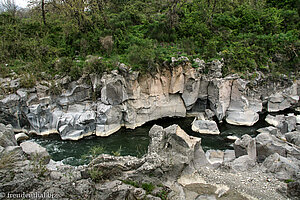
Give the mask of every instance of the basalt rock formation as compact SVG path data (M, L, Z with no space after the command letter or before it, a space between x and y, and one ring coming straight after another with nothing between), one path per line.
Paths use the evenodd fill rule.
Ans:
M33 88L29 89L19 88L13 88L15 92L8 95L2 95L0 102L0 123L10 124L16 129L25 128L37 134L42 135L53 133L59 133L62 139L76 140L94 134L98 136L107 136L119 130L122 126L133 129L149 121L167 117L183 117L203 112L208 109L212 110L218 121L226 120L229 124L251 126L258 121L259 117L258 113L264 108L270 112L282 110L298 104L300 90L299 81L291 82L283 80L280 84L267 82L260 73L251 81L246 81L235 75L222 77L222 69L223 63L217 60L206 64L200 60L195 60L199 67L192 67L187 58L181 58L177 60L173 59L170 68L165 68L154 74L140 74L121 64L118 70L100 75L94 74L84 74L78 81L71 81L69 77L58 78L55 82L41 81ZM8 83L19 81L11 78L0 79L1 87L8 88L12 86Z

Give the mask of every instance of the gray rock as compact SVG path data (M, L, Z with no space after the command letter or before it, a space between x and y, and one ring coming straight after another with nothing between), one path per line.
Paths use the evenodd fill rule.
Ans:
M29 139L29 136L24 133L19 133L15 135L15 138L17 142L18 142Z
M241 139L237 139L234 144L233 146L234 146L235 155L237 158L244 155L248 155L251 159L256 160L256 143L255 139L251 138L251 136L247 135L243 135Z
M232 161L236 158L235 153L235 151L233 150L225 150L224 155L224 163L227 163Z
M28 141L21 143L20 145L24 153L25 153L30 156L31 161L32 160L36 160L41 161L45 164L49 163L50 159L50 156L46 149L38 144L34 142Z
M144 191L140 191L142 190L132 187L134 186L128 185L127 185L118 180L114 180L116 181L111 181L103 183L97 190L98 196L97 200L98 199L108 200L112 198L117 200L130 199L141 199L137 197L140 197L141 193L147 193Z
M259 119L259 115L251 110L247 110L245 111L231 111L227 112L226 120L228 124L238 125L243 126L241 125L248 126L253 126Z
M209 109L205 109L205 114L207 118L207 119L211 120L215 115L215 113Z
M16 93L18 94L16 95L19 95L21 99L26 101L28 96L28 94L26 90L24 89L18 89Z
M297 115L296 118L296 123L299 124L300 124L300 115Z
M285 142L268 133L262 133L256 136L256 144L257 156L258 162L262 162L269 156L274 153L277 153L282 156L285 157L289 156L294 157L300 160L300 148L296 146L291 146L289 145Z
M7 146L4 151L3 154L7 154L13 156L14 161L23 160L24 158L24 154L21 147L19 146Z
M247 155L243 155L245 156L241 156L237 158L233 161L230 164L231 168L236 171L248 171L254 167L256 163L255 160L254 160Z
M276 178L281 179L279 180L295 179L298 171L300 170L299 165L300 164L298 160L297 159L287 158L284 157L279 155L278 153L275 153L267 157L263 163L263 165L266 169L267 172L270 172L275 174Z
M268 100L268 106L267 108L268 112L277 112L283 110L284 110L290 107L291 105L287 98L284 97L282 93L277 92L277 93L271 95Z
M73 84L71 84L71 86L68 91L64 93L56 99L57 104L64 106L70 105L75 103L79 103L92 98L92 91L90 86L88 85L78 85L75 83Z
M262 133L268 133L272 135L275 135L277 137L281 137L282 135L278 129L279 128L272 127L274 126L268 126L270 127L266 127L258 129L257 132Z
M208 99L211 106L210 106L216 115L219 121L221 121L225 116L226 111L228 108L230 104L230 98L231 92L232 80L218 79L214 79L209 83L208 88Z
M285 133L290 132L296 129L296 116L291 116L277 115L275 116L269 115L268 114L265 120L265 121L279 129L281 133Z
M196 101L197 101L199 93L200 84L200 80L193 77L186 77L186 80L184 86L184 90L182 96L184 102L187 109L188 110L190 110Z
M300 146L300 131L293 131L295 132L290 132L285 134L285 137L287 141L294 144L298 146Z
M288 183L287 186L287 192L288 196L292 197L299 198L300 194L300 182L299 180L297 181Z
M192 124L192 130L196 132L198 132L202 134L220 134L220 132L219 130L216 122L211 120L194 120Z
M4 124L0 124L0 146L4 147L11 146L17 146L17 142L14 135L13 128L9 125L5 126Z
M101 100L106 104L114 105L118 105L128 99L128 96L124 87L121 80L113 80L105 85L102 89L101 92Z
M207 160L211 163L212 166L216 168L218 167L223 163L224 159L224 152L220 150L210 150L206 151L206 156Z
M265 121L269 124L275 127L278 127L283 120L284 122L284 115L279 115L273 116L269 114L269 115L266 116Z

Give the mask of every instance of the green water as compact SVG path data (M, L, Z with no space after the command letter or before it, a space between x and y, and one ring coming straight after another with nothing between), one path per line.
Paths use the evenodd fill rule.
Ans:
M202 138L202 146L205 151L209 149L221 149L219 150L231 149L232 141L227 140L226 137L230 135L238 136L239 137L245 134L248 134L252 136L256 136L256 129L267 126L264 120L264 116L261 116L260 121L251 127L239 126L235 126L224 123L219 125L220 135L204 135L191 131L191 124L194 118L166 118L147 123L144 125L133 130L122 128L116 133L106 138L93 136L87 137L78 141L64 141L60 139L59 135L52 135L45 137L35 136L31 139L44 147L45 147L50 154L53 160L58 161L63 161L64 164L79 165L87 163L82 157L89 154L89 150L93 147L98 146L103 146L105 149L105 153L113 154L111 153L120 150L121 155L129 155L141 157L143 155L147 152L147 148L149 144L149 138L148 133L151 127L155 124L163 126L164 128L173 124L177 124L190 135Z

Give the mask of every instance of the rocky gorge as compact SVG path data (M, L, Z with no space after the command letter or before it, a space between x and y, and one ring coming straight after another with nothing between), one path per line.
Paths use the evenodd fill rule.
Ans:
M230 75L222 78L222 62L217 60L207 63L199 59L193 61L197 66L193 66L186 56L178 59L172 58L171 68L166 67L156 73L141 74L132 70L123 64L119 64L119 69L102 75L90 74L83 74L79 80L73 81L68 76L59 78L53 82L42 81L32 88L19 88L19 79L8 78L0 79L1 87L12 92L8 95L3 94L0 103L0 122L12 125L17 132L30 132L40 135L46 135L54 133L58 133L63 140L77 140L89 135L108 136L123 127L133 129L147 122L165 117L176 117L197 116L198 120L193 123L193 129L197 132L219 134L217 124L212 120L214 116L218 123L226 120L227 123L235 125L251 126L259 120L259 114L263 109L269 112L277 112L298 105L300 89L298 80L293 81L281 80L276 82L268 81L261 72L252 74L253 78L247 81L236 75Z
M156 73L140 74L120 63L118 70L101 75L85 74L78 80L72 82L70 77L58 77L55 82L40 81L34 88L20 88L18 79L10 78L0 79L1 87L12 92L8 94L3 94L0 103L0 173L1 179L0 186L1 196L4 200L8 194L37 193L56 194L52 199L271 199L298 199L300 189L300 131L299 115L290 112L286 115L286 109L299 109L300 80L292 81L285 76L275 82L258 71L245 80L236 75L222 76L222 62L217 60L207 63L198 59L194 60L195 67L185 56L178 59L172 59L171 68L166 67ZM177 124L165 128L155 125L149 130L150 142L147 153L143 157L100 155L91 161L89 165L75 167L52 161L46 149L30 141L21 142L31 134L46 135L54 133L59 134L62 140L76 140L92 135L107 137L123 127L133 129L147 122L166 117L182 117L193 116L192 130L201 134L220 134L218 125L225 122L233 125L252 126L258 121L262 112L267 113L265 120L270 126L259 129L256 136L244 135L240 138L233 138L233 150L209 150L204 152L201 145L201 138L189 136Z

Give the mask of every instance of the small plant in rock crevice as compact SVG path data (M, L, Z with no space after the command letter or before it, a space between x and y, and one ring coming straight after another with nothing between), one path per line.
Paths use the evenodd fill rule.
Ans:
M34 154L31 158L30 164L32 168L30 169L40 177L45 177L48 172L48 170L45 164L45 160L48 158L44 157L40 157L40 155L36 154Z

